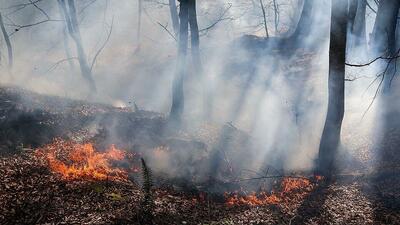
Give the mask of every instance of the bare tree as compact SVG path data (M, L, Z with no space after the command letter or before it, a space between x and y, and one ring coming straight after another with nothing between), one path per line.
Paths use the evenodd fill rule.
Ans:
M138 0L138 16L137 33L137 47L136 51L140 50L141 40L141 32L142 20L143 0Z
M70 37L74 40L76 47L81 73L83 77L87 83L91 91L97 92L96 85L92 75L92 71L88 63L87 57L83 46L80 32L74 0L58 0L60 7L62 15L63 14Z
M400 6L400 1L388 0L380 0L379 3L377 14L373 30L371 37L371 43L372 51L378 56L383 55L387 57L392 57L396 55L396 33L397 19ZM391 82L395 74L395 60L387 60L387 66L385 66L385 72L382 77L383 81L383 92L388 94L390 87Z
M177 72L174 79L173 83L172 92L172 104L170 114L170 121L177 125L179 125L181 121L184 108L184 95L183 84L185 75L187 70L186 66L188 42L188 31L189 9L189 4L188 0L180 0L180 10L179 14L180 24L178 47Z
M313 17L312 14L313 10L314 0L304 0L302 11L298 22L295 31L290 35L289 40L294 43L303 38L309 35L310 33L313 21Z
M278 33L279 15L279 11L278 7L277 0L273 0L274 12L274 18L275 32L276 37Z
M176 38L179 34L179 19L177 11L176 1L174 0L169 0L169 4L171 19L173 27L173 28Z
M358 48L364 49L365 50L367 49L366 30L366 1L368 0L358 0L357 9L356 15L352 27L351 31L353 35L353 39L352 46ZM367 55L365 54L364 54L362 55Z
M340 143L340 138L342 122L344 114L345 66L346 38L348 7L348 0L332 0L331 28L330 35L329 62L329 75L328 86L329 94L327 115L321 139L319 150L319 155L317 169L318 173L325 176L330 177L334 168L334 159Z
M262 12L263 16L263 20L265 32L267 34L265 34L268 39L269 35L268 29L267 22L266 14L263 2L263 0L258 0L260 1L260 5Z
M4 24L3 18L1 12L0 14L0 27L3 34L4 40L6 44L8 53L8 68L11 69L12 69L13 65L13 51L11 42L8 34Z

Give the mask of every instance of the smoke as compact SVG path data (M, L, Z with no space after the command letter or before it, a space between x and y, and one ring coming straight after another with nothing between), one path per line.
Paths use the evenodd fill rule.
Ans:
M191 130L196 130L204 109L203 96L211 96L211 121L216 124L229 124L249 134L250 149L242 149L240 153L233 152L230 157L234 158L236 153L249 159L234 161L236 167L258 170L268 164L283 170L308 170L312 168L318 149L326 112L327 94L328 54L330 11L328 0L316 1L313 9L314 21L309 37L300 43L294 43L299 50L290 55L277 51L275 44L260 52L256 51L259 46L248 46L236 44L244 34L264 36L263 20L259 1L210 1L198 1L198 17L201 34L201 53L204 69L203 77L199 80L194 73L188 73L185 79L185 118ZM107 103L116 106L127 106L134 103L140 108L167 114L170 110L172 81L175 74L177 53L168 6L157 1L145 1L142 16L140 40L136 40L138 16L138 1L120 0L99 0L95 1L76 1L83 44L90 63L106 40L112 25L112 35L94 64L93 73L99 91L91 101ZM46 20L46 15L32 5L21 8L11 7L26 1L2 0L2 9L15 52L15 65L11 72L5 67L6 51L3 41L1 51L2 60L1 73L2 83L16 85L41 93L77 99L87 99L91 93L79 72L79 62L75 59L67 60L63 38L64 25L56 1L43 1L36 3L52 20L24 28L17 25L31 24ZM347 68L347 77L365 77L346 83L346 109L343 133L343 145L347 152L361 147L363 143L348 136L353 133L364 132L358 136L366 138L375 135L370 132L377 103L363 116L374 96L375 84L368 88L377 71L369 68ZM270 1L265 1L267 21L272 39L290 36L299 17L302 1L282 0L279 6L279 30L274 30L274 12ZM174 159L169 156L164 157L161 150L159 163L155 163L163 170L169 168L176 173ZM221 131L214 136L215 142L209 142L208 151L213 151L213 146L223 135ZM368 11L367 34L371 31L374 19ZM69 50L76 56L74 42L69 38ZM181 152L177 154L186 161L191 156ZM316 48L305 48L312 45Z

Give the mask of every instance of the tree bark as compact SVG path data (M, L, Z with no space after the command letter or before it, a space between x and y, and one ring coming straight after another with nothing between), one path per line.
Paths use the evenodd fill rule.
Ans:
M172 95L172 104L170 114L170 121L177 125L179 125L182 119L182 115L184 110L184 93L183 84L184 78L186 71L187 58L188 36L188 19L189 7L188 0L180 0L180 10L179 14L180 22L180 27L178 45L178 51L177 72L173 82Z
M334 169L334 161L336 153L340 143L340 139L341 127L344 114L345 66L346 38L348 7L348 0L332 0L332 6L330 39L329 60L329 72L328 87L329 93L327 114L319 149L319 154L317 172L318 173L329 178L331 176Z
M4 22L2 16L0 12L0 27L2 31L4 39L6 43L8 54L8 68L11 69L12 69L13 65L13 51L11 42L8 34L6 29L5 28Z

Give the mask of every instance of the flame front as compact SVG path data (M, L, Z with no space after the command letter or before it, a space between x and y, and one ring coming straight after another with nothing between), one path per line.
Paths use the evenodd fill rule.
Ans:
M46 157L49 166L52 171L61 174L62 177L67 180L85 179L94 180L127 180L127 172L121 169L111 167L111 161L123 160L127 152L118 149L113 146L103 152L97 152L92 143L82 144L64 141L62 140L55 140L54 142L38 150Z
M277 204L283 202L287 200L289 196L292 197L296 194L296 197L303 198L311 191L313 187L312 183L308 179L304 178L295 178L285 177L282 181L280 189L278 192L273 192L269 194L265 192L257 193L253 192L248 195L241 196L237 193L225 193L226 204L230 206L241 205L248 205L253 206L260 205Z

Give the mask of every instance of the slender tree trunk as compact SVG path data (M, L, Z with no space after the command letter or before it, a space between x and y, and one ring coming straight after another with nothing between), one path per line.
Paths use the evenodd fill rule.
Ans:
M297 26L294 32L290 35L289 39L294 42L301 39L302 38L309 35L311 30L313 20L312 15L314 0L304 0L303 7Z
M356 17L358 5L358 0L349 0L349 5L348 22L349 26L348 27L348 31L352 31L353 29L354 22Z
M277 3L277 0L273 0L274 10L274 14L275 18L274 16L275 30L275 36L278 36L278 32L279 16L279 11Z
M136 49L140 49L141 39L141 32L142 18L142 14L143 0L138 0L138 16L137 33L137 44L138 48Z
M200 45L199 35L199 31L197 19L196 6L196 0L188 0L189 7L188 10L188 19L190 27L191 41L192 50L192 54L194 58L196 64L199 65L197 62L201 62L200 57L199 45Z
M3 34L4 39L6 43L8 54L8 68L11 69L12 69L13 65L13 51L11 42L8 34L5 28L4 22L2 16L0 12L0 24L1 30Z
M400 6L400 1L394 0L380 0L376 18L373 30L371 37L371 43L372 49L376 56L385 56L390 57L395 55L397 51L396 48L396 33L397 19ZM388 60L381 66L383 71L389 62L389 65L387 70L383 77L383 92L388 94L390 87L391 82L395 74L395 60Z
M72 54L69 46L68 33L68 32L66 25L63 29L63 43L65 51L65 53L68 59L69 59L68 62L72 70L73 68L74 70L74 61L72 59Z
M174 0L169 0L169 6L170 10L171 18L172 23L175 36L178 37L179 35L179 19L177 11L176 1Z
M346 38L347 22L348 0L332 0L331 28L330 35L329 64L329 77L328 84L329 94L327 115L320 143L318 165L317 172L322 175L330 177L334 168L334 161L336 153L340 143L340 139L341 127L344 114L345 66Z
M72 54L69 46L68 31L67 23L64 24L63 33L63 42L64 48L67 58L71 60L68 60L69 66L70 64L71 69L74 69L74 63L72 59ZM66 18L65 17L62 6L60 1L59 0L58 3L59 9L64 18Z
M187 68L186 64L188 41L188 12L189 6L187 0L180 0L180 11L179 15L180 21L180 26L179 37L177 69L177 73L175 77L173 82L172 99L172 104L170 114L170 121L178 125L179 125L182 119L182 115L184 110L184 92L183 83Z
M201 82L204 81L204 74L200 51L200 40L198 24L197 20L196 5L196 0L189 0L188 18L189 22L191 39L191 49L192 57L194 72L196 75L197 80ZM207 96L204 82L201 85L202 92L203 106L203 118L209 118L211 109L210 97Z
M367 51L366 28L366 0L358 0L356 17L355 18L354 23L352 27L352 32L354 40L353 41L352 46L356 48L363 49L364 49L363 55L367 55Z
M266 14L263 2L263 0L258 0L260 1L260 5L262 10L263 18L265 33L265 34L268 39L269 35L267 23Z
M74 0L68 0L68 4L66 4L65 0L59 0L60 5L66 21L69 33L71 37L75 43L78 56L78 60L80 65L81 74L86 81L91 91L97 92L97 90L94 79L93 80L92 72L90 68L88 63L86 54L83 47L79 26L77 19L76 10Z

